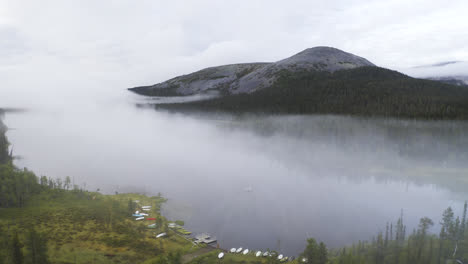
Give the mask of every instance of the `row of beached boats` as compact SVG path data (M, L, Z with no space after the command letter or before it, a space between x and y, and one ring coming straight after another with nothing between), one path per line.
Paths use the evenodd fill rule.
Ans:
M200 243L204 243L209 244L215 242L217 238L213 238L209 235L205 233L197 236L195 240ZM177 233L177 231L185 235L189 235L192 233L173 223L169 223L167 227L174 229ZM239 248L231 248L229 252L235 254L240 254L246 255L250 253L250 249L244 249L241 247ZM277 254L274 252L264 251L266 252L257 251L255 254L256 257L273 257ZM146 213L143 213L137 210L133 215L136 221L143 220L146 216L150 216ZM279 254L277 257L278 260L282 262L291 261L295 259L294 257L289 257ZM142 206L141 209L143 211L150 211L152 206ZM167 236L167 233L164 232L157 235L156 234L156 238L161 238ZM156 228L156 223L148 225L148 228L152 229ZM220 259L224 257L224 253L222 251L218 256ZM147 218L147 220L155 220L155 218ZM304 258L301 262L307 262Z
M150 216L146 213L144 213L137 210L132 216L137 218L134 219L137 221L146 219L144 218L148 216ZM141 209L143 211L149 211L151 210L151 206L142 206ZM153 220L155 219L150 219Z
M132 216L136 218L134 219L137 221L144 220L146 216L146 220L156 220L156 218L154 217L148 217L149 215L148 213L144 213L137 210ZM149 211L151 210L151 206L142 206L141 209L143 211ZM148 225L148 228L152 229L156 228L156 224L152 224Z
M246 255L252 252L248 249L244 249L241 247L239 248L231 248L229 251L230 253L235 254L241 254ZM275 257L277 253L273 252L266 251L264 252L260 251L256 251L255 254L256 257ZM295 257L291 257L283 256L283 254L279 254L276 258L282 262L290 261L295 259Z
M145 218L146 217L150 215L146 213L143 213L137 210L132 216L137 218L134 219L137 221L146 219ZM146 212L151 210L151 206L141 206L141 210ZM154 229L157 227L156 223L154 223L147 226L148 229ZM156 238L161 238L166 236L168 235L164 232L157 235L156 234ZM156 220L156 218L152 217L154 218L147 217L146 220Z
M192 233L191 232L174 223L170 223L169 222L168 227L179 233L183 235L189 235ZM143 220L149 215L145 213L141 213L140 211L136 211L133 215L133 217L137 217L135 219L136 221ZM156 229L157 227L156 223L154 223L147 226L148 229ZM147 211L151 209L151 206L142 206L141 210L145 210ZM164 232L157 235L156 238L159 238L168 235ZM156 218L152 217L148 217L150 218L146 218L146 220L156 220Z

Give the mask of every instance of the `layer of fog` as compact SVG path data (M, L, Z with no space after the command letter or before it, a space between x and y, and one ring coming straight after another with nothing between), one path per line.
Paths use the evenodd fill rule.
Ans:
M468 76L468 62L462 61L454 61L453 63L449 63L441 65L432 65L415 67L411 68L402 69L400 71L413 77L422 78L428 78L447 77Z
M296 254L302 249L306 237L313 236L333 246L369 239L389 221L395 221L403 208L410 231L421 217L429 216L437 222L444 208L451 205L459 209L467 194L459 189L466 171L467 122L431 122L366 119L330 116L267 116L193 115L173 114L135 107L135 103L146 102L146 99L124 91L111 97L99 97L81 105L37 107L26 113L8 114L5 121L12 129L8 133L15 154L24 157L16 161L18 167L26 166L40 175L55 177L71 176L75 183L92 190L99 188L105 192L139 191L154 194L160 192L170 200L163 213L172 218L185 220L189 229L195 232L210 232L218 237L223 247L241 246L253 248L280 248L288 254Z

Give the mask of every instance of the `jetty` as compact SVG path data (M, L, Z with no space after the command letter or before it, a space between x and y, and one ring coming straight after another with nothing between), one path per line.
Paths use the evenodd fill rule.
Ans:
M200 243L209 244L216 242L218 240L214 237L210 237L212 236L207 233L203 233L196 236L195 235L195 240L194 242L198 244Z

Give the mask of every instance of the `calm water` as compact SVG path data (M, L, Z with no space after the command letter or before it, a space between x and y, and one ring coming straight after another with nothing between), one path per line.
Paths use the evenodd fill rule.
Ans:
M78 107L35 108L25 113L7 115L4 122L12 129L7 133L15 155L21 156L15 164L34 170L38 175L57 177L72 176L75 183L92 190L99 188L107 193L133 191L155 194L159 192L170 199L162 211L168 218L185 220L187 228L194 232L208 232L217 237L221 246L227 248L240 246L252 249L276 249L288 255L302 252L307 237L314 237L332 246L340 246L360 240L368 240L379 231L384 231L386 222L396 222L402 208L409 231L416 226L419 218L427 216L438 222L442 211L449 205L460 211L464 200L468 198L468 135L468 122L425 122L371 119L329 116L251 116L233 117L228 115L174 114L135 107L135 103L147 101L126 92L117 97Z

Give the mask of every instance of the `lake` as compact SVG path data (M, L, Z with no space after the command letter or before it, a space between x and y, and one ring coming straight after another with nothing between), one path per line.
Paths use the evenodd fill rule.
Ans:
M11 129L7 134L17 159L16 166L29 168L39 174L54 177L72 176L74 183L90 190L98 190L108 193L132 191L153 194L161 193L169 199L163 210L164 215L174 220L185 220L187 229L196 233L207 232L217 237L222 248L241 247L257 250L276 249L287 255L296 255L304 249L306 237L314 237L332 247L338 247L362 240L369 240L380 231L385 231L386 222L395 222L402 211L409 231L415 228L420 218L427 216L438 222L444 209L451 205L460 216L463 203L468 197L468 122L432 121L419 121L322 115L300 116L231 115L194 113L189 114L171 113L135 105L155 102L125 91L114 96L72 107L60 103L53 106L31 108L27 112L6 114L5 122ZM439 232L437 224L432 231Z

